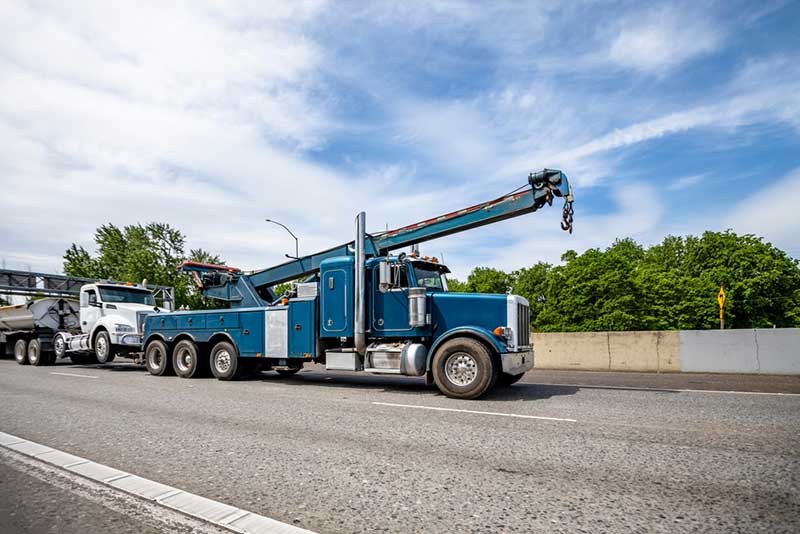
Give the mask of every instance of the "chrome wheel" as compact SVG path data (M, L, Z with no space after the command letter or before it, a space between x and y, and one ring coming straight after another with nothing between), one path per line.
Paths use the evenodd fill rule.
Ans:
M107 340L105 336L99 335L96 340L96 346L95 348L97 357L101 362L106 360L108 353L108 344Z
M448 380L458 386L467 386L474 382L478 374L478 368L477 363L472 356L464 352L456 352L449 356L445 363L445 372Z
M226 350L219 350L215 355L214 360L214 364L216 368L219 373L226 373L230 368L232 359L230 353Z
M63 336L57 335L53 343L55 353L56 357L60 358L64 356L66 351L66 345Z
M187 373L191 371L193 367L193 356L191 351L186 347L181 347L176 355L175 364L181 372Z
M150 352L149 358L150 362L152 368L157 369L161 368L162 363L164 359L164 355L159 349L155 349Z

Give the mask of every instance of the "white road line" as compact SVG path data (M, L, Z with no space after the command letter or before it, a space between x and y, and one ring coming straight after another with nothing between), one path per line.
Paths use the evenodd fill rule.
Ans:
M565 422L578 422L575 419L550 417L507 413L470 410L428 406L399 404L395 403L377 402L372 402L373 405L377 405L394 407L420 409L427 410L452 412L496 416L518 418Z
M142 499L150 503L172 509L192 517L231 531L244 534L314 534L313 532L197 495L134 475L33 442L0 431L0 448L20 454L39 462L43 462L52 468L102 484L109 494L120 492Z
M51 372L49 373L53 375L66 376L72 377L89 378L98 378L97 376L87 375L68 373L55 372Z
M630 390L635 391L677 393L701 393L724 394L758 395L791 396L800 396L800 394L796 393L766 392L709 390L693 389L658 388L648 387L626 386L618 386L591 384L571 384L549 383L524 383L525 385L534 386L574 387L590 389Z

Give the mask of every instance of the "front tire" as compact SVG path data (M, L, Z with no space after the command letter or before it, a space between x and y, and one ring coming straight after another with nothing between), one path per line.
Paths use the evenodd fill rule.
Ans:
M163 376L173 373L172 363L170 359L167 345L162 341L158 340L154 340L147 345L145 353L145 364L149 373L155 376Z
M94 348L98 363L103 364L109 363L113 361L115 356L112 347L110 336L105 330L101 330L95 337L94 344Z
M182 340L176 344L173 350L172 362L173 368L178 376L182 378L191 378L199 376L201 369L200 352L196 344L189 340Z
M437 351L433 360L433 370L434 380L440 391L448 397L460 399L473 399L480 396L490 389L496 380L497 370L489 350L481 343L473 339L463 337L452 339L444 343Z
M216 344L212 349L209 358L211 370L213 374L217 379L224 380L235 380L239 375L242 366L240 364L237 350L233 344L224 341Z
M26 365L29 363L27 354L28 344L25 339L19 339L15 342L14 349L14 357L17 363L21 365Z

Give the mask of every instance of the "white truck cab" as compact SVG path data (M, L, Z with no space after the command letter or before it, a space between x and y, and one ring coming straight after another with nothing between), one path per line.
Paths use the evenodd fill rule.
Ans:
M98 282L81 286L80 294L80 335L71 335L65 332L59 333L54 342L54 349L58 358L72 352L78 358L92 352L100 364L110 362L118 355L141 351L142 329L145 315L161 312L151 291L142 285L127 283Z

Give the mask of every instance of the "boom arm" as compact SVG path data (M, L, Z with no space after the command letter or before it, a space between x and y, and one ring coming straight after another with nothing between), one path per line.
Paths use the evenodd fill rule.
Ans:
M572 210L573 194L567 178L560 170L545 169L540 172L530 174L526 185L520 190L483 203L397 229L368 236L365 241L365 256L384 255L392 251L437 238L457 233L536 211L546 204L551 205L554 197L565 197L562 226L564 230L572 231ZM310 275L318 271L322 261L329 258L353 254L354 241L246 275L241 274L238 269L191 263L185 263L180 266L183 270L194 273L195 278L205 294L226 300L237 301L242 305L256 305L249 297L257 291L262 292L277 284ZM233 283L238 289L226 287ZM200 272L205 273L201 281Z

